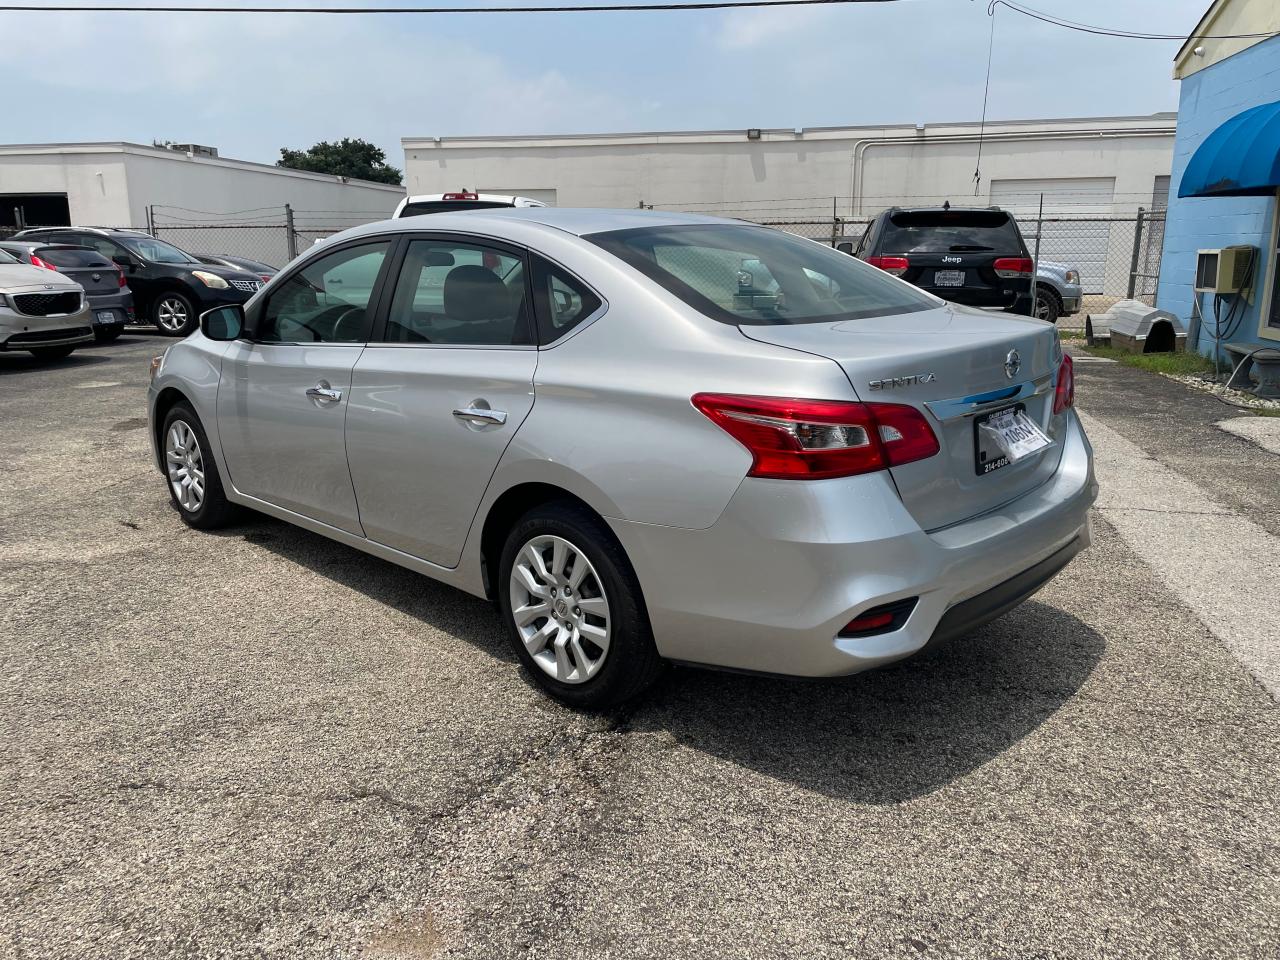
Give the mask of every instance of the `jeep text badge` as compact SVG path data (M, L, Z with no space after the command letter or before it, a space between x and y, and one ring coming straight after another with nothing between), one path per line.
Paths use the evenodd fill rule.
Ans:
M886 378L869 381L868 385L871 390L881 390L935 382L937 377L932 373Z

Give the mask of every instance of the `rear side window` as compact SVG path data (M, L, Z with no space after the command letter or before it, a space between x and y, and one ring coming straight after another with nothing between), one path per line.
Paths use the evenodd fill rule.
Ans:
M933 298L834 248L766 227L727 223L649 227L589 235L585 238L615 255L699 311L719 321L732 324L781 325L839 321L932 309L938 305Z
M111 261L100 253L92 249L81 247L44 247L33 250L34 255L47 262L60 267L114 267Z
M512 206L512 204L492 201L426 201L407 204L400 213L400 218L428 214L481 209L504 208Z
M1011 217L1003 211L963 210L907 211L892 214L887 220L876 253L883 254L935 253L946 252L994 252L1019 256L1025 252L1020 236Z
M533 276L540 342L546 344L557 340L597 311L602 305L602 300L582 282L559 267L540 257L533 256Z

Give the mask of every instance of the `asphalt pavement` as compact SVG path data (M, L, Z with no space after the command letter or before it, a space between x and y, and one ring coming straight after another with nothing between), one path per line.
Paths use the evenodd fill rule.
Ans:
M489 605L366 555L264 517L212 536L182 525L148 456L143 404L148 360L166 341L132 335L51 366L0 353L0 957L328 956L382 958L1274 957L1280 938L1280 711L1249 671L1102 514L1093 546L1025 606L932 657L835 683L809 683L676 669L647 700L606 717L575 713L545 700L522 678ZM1213 491L1226 510L1255 502L1152 424L1137 427L1101 367L1080 365L1080 405L1088 414ZM1274 535L1267 506L1254 519Z

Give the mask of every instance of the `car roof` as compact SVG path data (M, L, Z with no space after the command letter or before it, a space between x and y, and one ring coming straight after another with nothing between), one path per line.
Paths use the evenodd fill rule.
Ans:
M71 231L140 237L151 239L150 235L142 231L121 228L80 226L48 226L27 228L14 237L18 240L25 240L24 235L39 234L55 234L61 232Z
M723 225L744 222L702 215L648 210L547 207L523 207L519 208L489 208L471 211L444 212L428 216L393 219L368 224L343 233L343 237L411 230L426 232L454 230L474 230L478 228L501 230L503 224L517 221L581 236L610 231L633 228L707 224Z
M998 206L943 206L914 207L892 207L883 212L888 215L899 213L943 213L950 212L955 213L978 212L986 213L995 212L1007 213L1005 209Z

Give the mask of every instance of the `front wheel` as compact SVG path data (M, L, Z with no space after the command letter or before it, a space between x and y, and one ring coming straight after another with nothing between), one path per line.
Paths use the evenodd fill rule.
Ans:
M515 653L533 680L554 698L571 706L598 710L616 706L638 695L658 677L663 665L655 647L638 581L620 544L603 521L581 505L564 502L539 506L520 519L507 538L500 565L499 604Z
M178 403L167 413L163 424L161 438L165 473L172 502L185 523L197 529L215 529L226 525L235 519L238 509L226 499L208 439L198 418L192 409L184 403Z
M176 337L185 337L199 326L199 318L192 303L184 294L170 291L159 294L152 308L152 320L163 334Z

